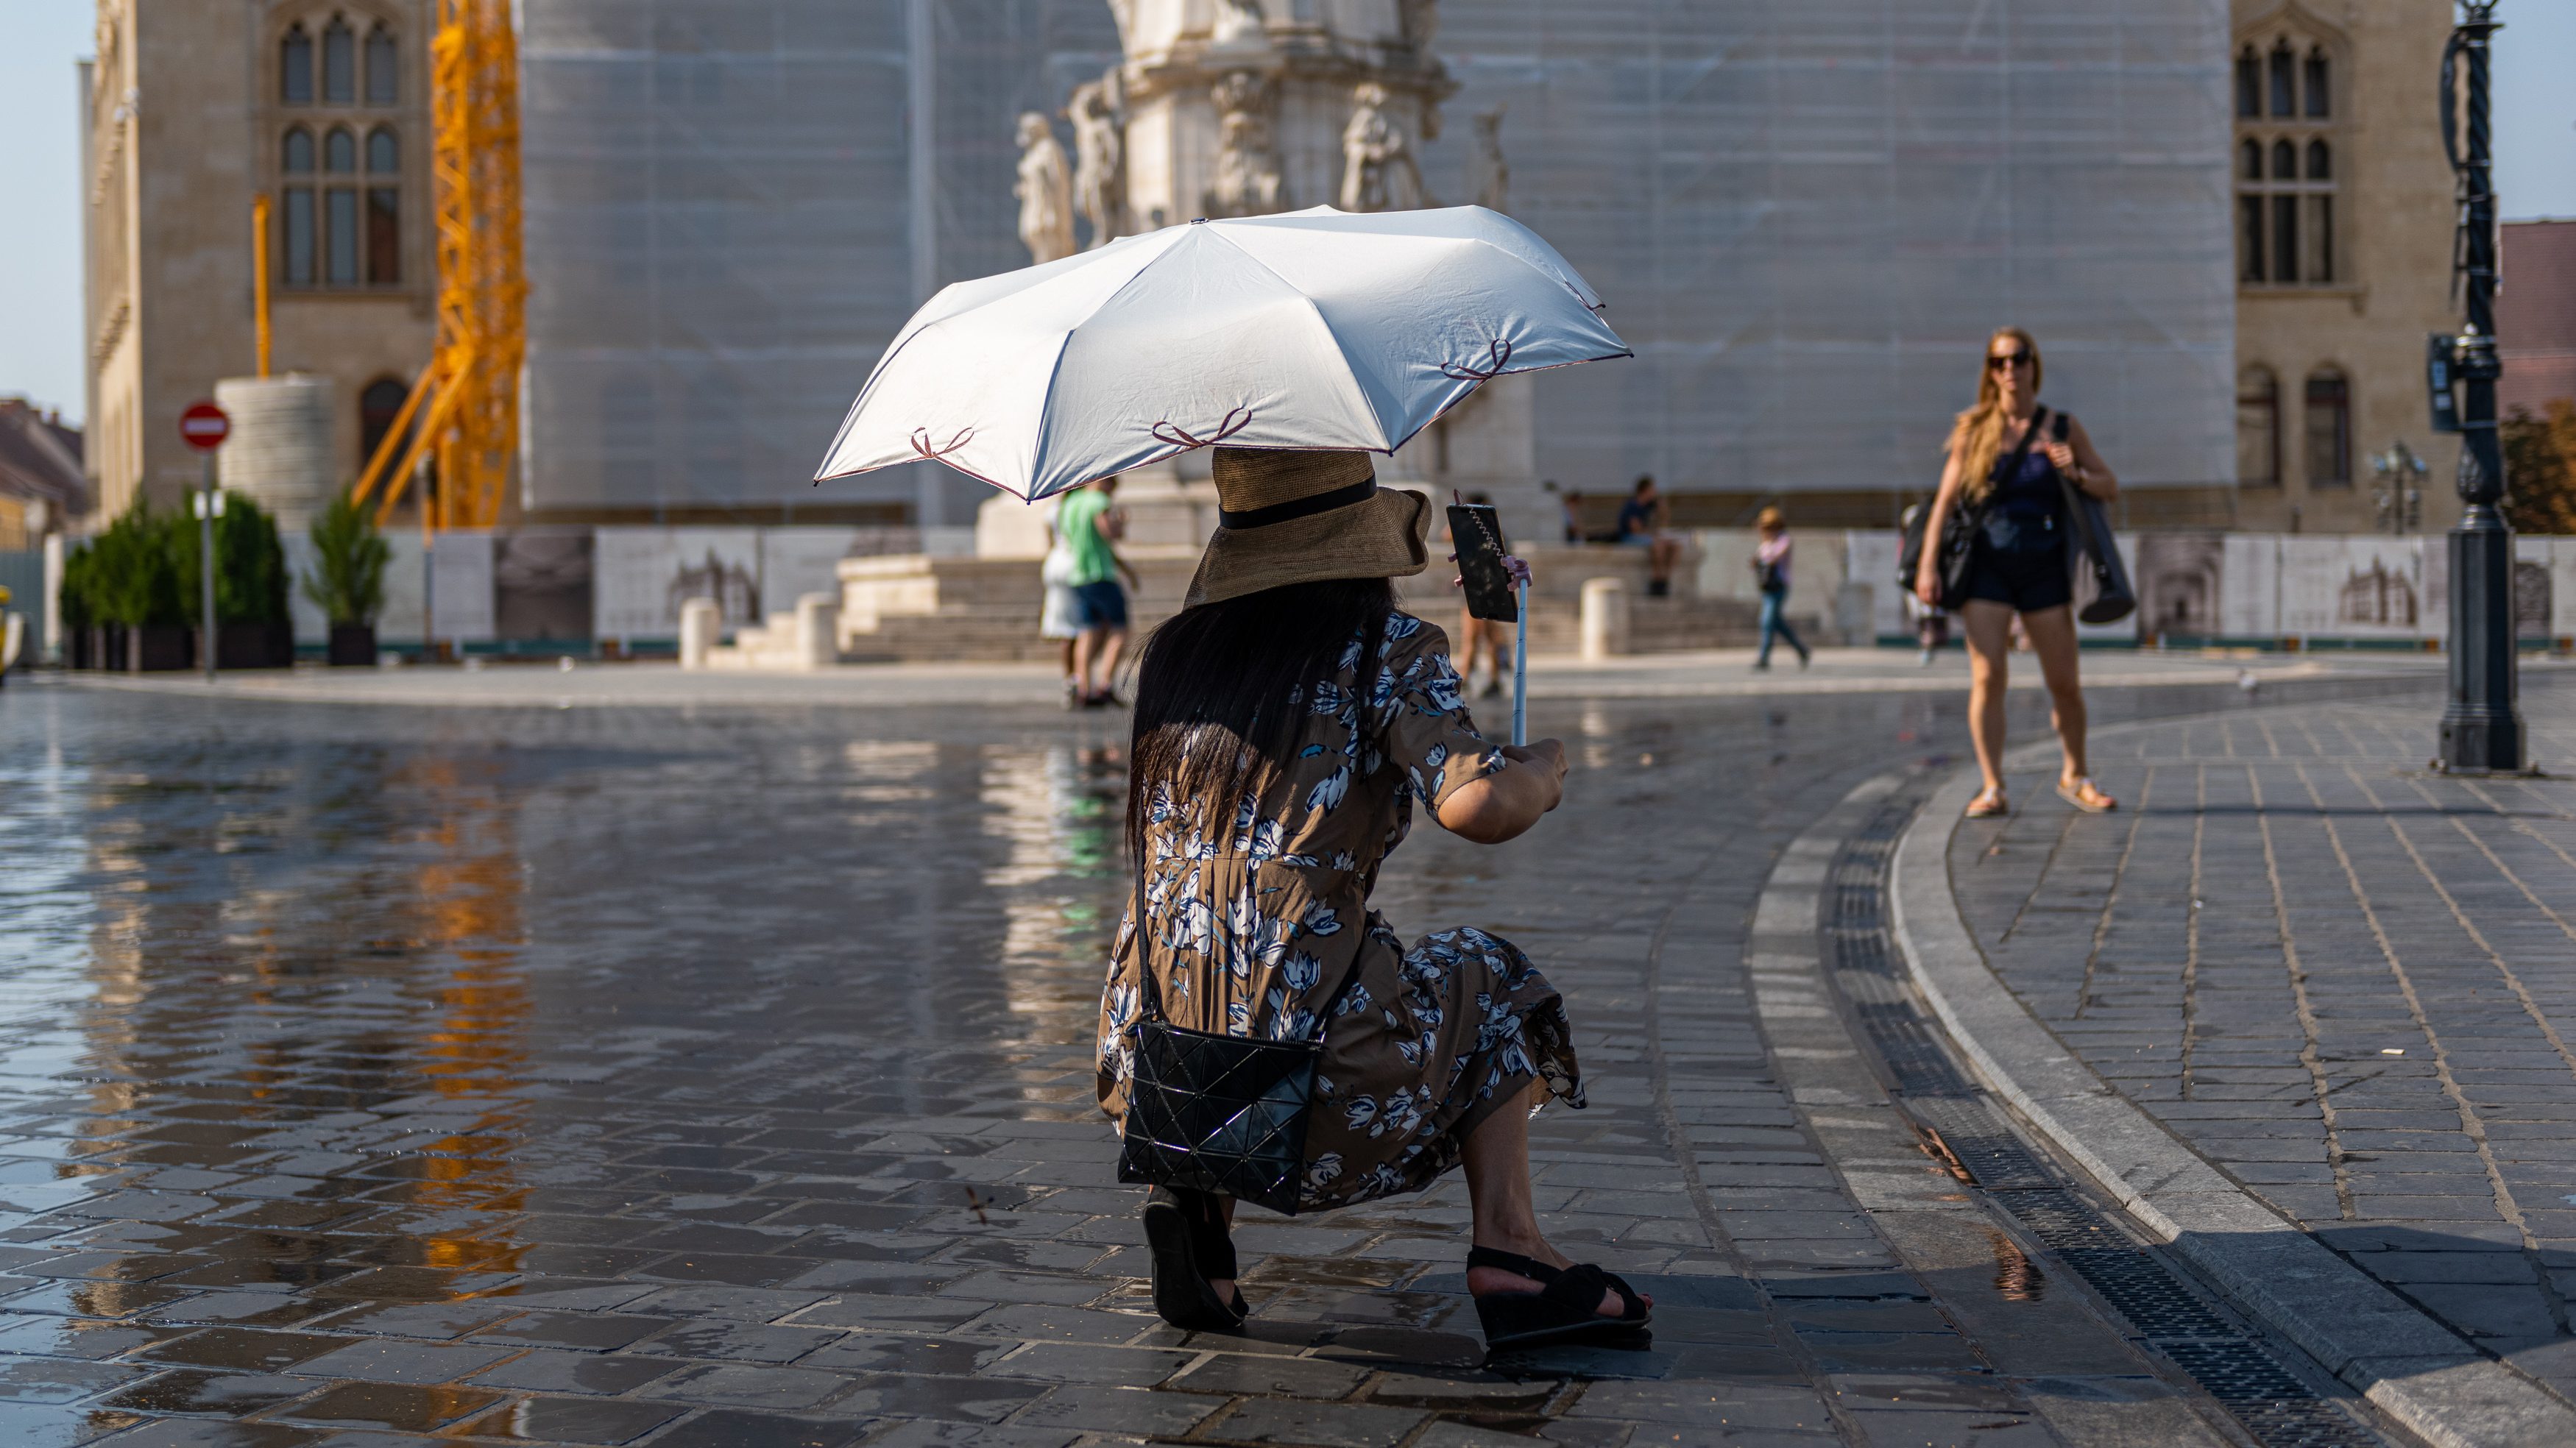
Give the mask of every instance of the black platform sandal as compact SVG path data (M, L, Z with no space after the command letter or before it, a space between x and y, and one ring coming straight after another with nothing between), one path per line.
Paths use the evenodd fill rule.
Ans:
M1245 1320L1239 1290L1231 1304L1219 1298L1210 1285L1210 1276L1228 1276L1234 1265L1232 1250L1213 1200L1204 1194L1157 1186L1149 1194L1142 1213L1153 1265L1153 1294L1156 1311L1169 1325L1191 1331L1234 1331ZM1215 1239L1225 1245L1222 1260L1201 1252L1201 1244L1210 1236L1206 1219L1216 1217Z
M1468 1268L1485 1267L1541 1282L1542 1291L1492 1293L1473 1297L1489 1353L1562 1345L1629 1345L1643 1336L1652 1315L1642 1296L1620 1278L1591 1263L1562 1269L1516 1254L1480 1246L1470 1248ZM1600 1315L1599 1307L1606 1292L1616 1292L1622 1303L1622 1314L1615 1318Z

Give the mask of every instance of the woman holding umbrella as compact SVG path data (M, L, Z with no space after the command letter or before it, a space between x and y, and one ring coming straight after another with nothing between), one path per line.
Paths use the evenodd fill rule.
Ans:
M1441 630L1396 608L1391 579L1423 572L1426 503L1416 493L1378 490L1366 453L1219 447L1213 464L1222 517L1179 614L1151 636L1138 663L1127 834L1141 873L1140 899L1117 937L1100 1020L1099 1088L1104 1110L1123 1116L1132 1069L1130 1028L1149 991L1175 1026L1212 1033L1295 1040L1323 1028L1298 1209L1335 1208L1423 1188L1463 1164L1475 1216L1467 1282L1493 1348L1630 1335L1646 1324L1649 1300L1597 1267L1577 1265L1544 1240L1534 1216L1527 1155L1530 1106L1549 1098L1580 1108L1584 1095L1562 997L1518 948L1474 927L1435 932L1408 945L1368 904L1380 863L1407 833L1417 803L1445 828L1477 843L1500 843L1526 832L1559 802L1566 760L1556 740L1498 746L1475 729ZM1246 1313L1228 1233L1233 1199L1157 1186L1145 1206L1158 1312L1178 1327L1222 1330Z
M1463 1165L1475 1213L1467 1279L1491 1348L1637 1337L1650 1302L1599 1267L1573 1264L1539 1233L1529 1180L1527 1118L1534 1101L1584 1101L1563 999L1521 951L1480 929L1453 929L1407 943L1368 906L1377 871L1420 807L1465 839L1496 844L1525 832L1558 803L1565 764L1558 744L1497 745L1475 729L1441 631L1395 608L1392 580L1427 567L1424 499L1377 489L1372 467L1494 376L1632 355L1601 317L1602 300L1544 240L1509 218L1477 206L1361 215L1317 209L1169 227L1026 270L949 286L918 311L875 368L816 475L826 479L931 458L1032 501L1211 446L1221 518L1181 610L1147 642L1137 670L1128 825L1137 883L1114 947L1099 1020L1099 1099L1123 1128L1122 1178L1156 1183L1143 1208L1160 1314L1186 1329L1236 1327L1246 1313L1228 1228L1238 1199L1292 1212L1340 1207L1416 1190Z

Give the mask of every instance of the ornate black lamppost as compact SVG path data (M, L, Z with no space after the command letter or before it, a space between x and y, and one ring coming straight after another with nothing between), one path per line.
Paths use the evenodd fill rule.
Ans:
M2450 772L2479 773L2519 771L2523 765L2523 728L2518 712L2512 533L2499 510L2505 480L2496 422L2495 384L2501 370L2495 344L2496 212L2491 173L2489 48L2496 0L2461 0L2462 15L2445 50L2440 81L2444 141L2459 182L2461 206L2456 261L2465 296L2466 330L2452 342L2452 366L2462 387L2457 424L2463 439L2457 486L2466 508L2449 535L2449 700L2441 722L2441 766ZM2465 151L2458 145L2457 70L2466 64Z

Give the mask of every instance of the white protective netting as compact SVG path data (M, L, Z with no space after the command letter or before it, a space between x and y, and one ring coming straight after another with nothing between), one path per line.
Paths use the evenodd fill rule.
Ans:
M1462 86L1425 158L1437 199L1467 199L1473 114L1504 104L1513 211L1556 244L1601 291L1638 360L1551 373L1537 385L1539 473L1590 491L1648 470L1683 490L1868 489L1928 485L1948 418L1973 393L1978 343L1999 322L2021 322L2042 340L2051 400L2079 414L2131 486L2215 484L2233 476L2233 279L2228 224L2225 6L2214 0L1593 0L1455 0L1443 7L1439 50ZM1011 195L1016 114L1055 109L1118 54L1108 4L1091 0L526 0L523 39L529 305L529 496L537 508L916 499L907 470L809 488L810 473L868 368L923 294L915 240L933 238L927 280L940 283L1023 265ZM928 173L915 176L907 117L915 56L927 53L936 107ZM981 490L952 479L944 510L961 520ZM1314 0L1270 0L1273 15L1306 14ZM913 219L919 195L934 198L926 233Z
M528 313L527 503L537 509L916 501L920 484L908 468L813 488L809 481L841 417L888 341L932 286L1025 264L1014 228L1012 124L1021 110L1056 111L1072 86L1117 60L1116 28L1100 0L524 0L521 38ZM914 176L910 72L917 54L932 57L929 174ZM953 522L966 518L984 489L962 478L940 484ZM914 197L932 197L929 228L915 226ZM915 268L915 238L927 236L931 265Z

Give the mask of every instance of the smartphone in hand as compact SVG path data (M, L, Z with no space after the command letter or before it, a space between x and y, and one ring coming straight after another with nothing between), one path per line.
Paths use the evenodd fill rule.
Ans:
M1446 509L1469 614L1478 619L1511 623L1519 619L1519 606L1513 582L1503 563L1506 549L1496 510L1492 504L1453 504Z

